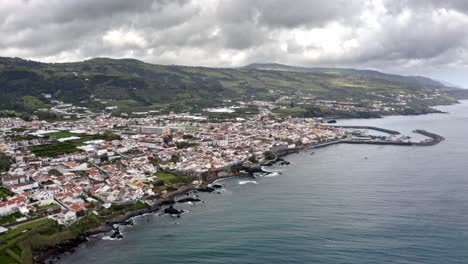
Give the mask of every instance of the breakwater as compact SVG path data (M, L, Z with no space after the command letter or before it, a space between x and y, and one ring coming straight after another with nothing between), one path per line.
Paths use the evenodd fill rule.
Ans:
M347 129L360 129L373 130L383 132L392 135L400 135L400 132L398 131L382 128L370 126L344 126L330 125L330 127L340 128Z
M444 137L434 133L426 131L426 130L417 129L412 132L417 133L425 136L429 138L428 139L420 142L416 142L412 144L414 145L421 146L431 146L439 143L445 139Z
M310 146L310 149L314 149L326 147L331 145L340 144L362 144L381 145L389 145L406 146L410 146L415 144L412 142L395 141L375 140L360 140L342 139L344 140L339 140L322 143Z
M410 146L432 146L437 144L446 139L443 136L424 130L417 129L412 132L427 136L429 138L420 142L406 141L383 140L379 139L368 139L364 140L358 139L343 139L331 141L310 145L310 149L315 149L324 147L336 144L360 144L383 145ZM390 133L388 131L390 131L394 134L401 132L374 127L366 127L367 129L371 129L381 131L387 131L386 133ZM365 128L360 126L359 126L360 129Z
M413 142L395 141L375 140L343 140L339 142L341 143L350 144L365 144L384 145L389 145L406 146L410 146L415 144Z

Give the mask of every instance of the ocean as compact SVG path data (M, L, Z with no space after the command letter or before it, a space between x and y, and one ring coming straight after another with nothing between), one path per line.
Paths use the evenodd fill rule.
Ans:
M468 139L468 100L460 104L437 107L449 113L414 116L395 116L378 119L356 120L339 120L338 125L371 125L400 131L418 139L416 134L410 133L415 129L425 129L443 136L447 139L438 145L428 147L360 145L337 145L303 152L285 157L293 165L268 168L279 172L266 177L250 178L231 178L220 181L224 188L221 193L199 194L204 203L176 205L176 209L185 209L189 211L180 218L151 214L134 219L137 225L123 228L124 239L114 241L98 239L81 245L74 253L61 257L60 263L140 264L161 263L392 263L468 263Z

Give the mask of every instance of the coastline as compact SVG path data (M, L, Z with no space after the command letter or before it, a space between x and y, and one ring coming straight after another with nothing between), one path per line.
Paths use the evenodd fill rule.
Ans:
M271 166L279 162L285 162L282 158L291 154L306 150L321 148L337 144L370 144L389 145L412 146L431 146L439 143L445 139L441 136L424 130L414 130L413 132L421 134L428 137L430 141L422 142L415 142L403 143L383 141L366 141L346 140L342 139L314 144L305 144L298 147L285 149L281 150L275 154L275 159L269 161L261 164L257 164L253 167L246 167L247 173L223 175L209 178L203 183L197 186L192 185L184 187L174 192L170 193L159 201L148 208L131 211L127 212L123 215L118 216L108 221L99 227L90 229L85 231L77 237L72 239L63 241L55 246L41 250L41 252L34 252L33 258L35 263L53 263L60 259L63 254L73 253L78 246L101 234L108 233L116 229L113 225L128 225L131 220L136 217L161 211L166 206L175 204L177 202L175 198L179 196L203 189L205 189L205 192L211 192L216 190L208 186L217 181L228 178L249 176L253 178L253 173L257 172L266 173L272 173L262 169L262 166ZM362 127L352 126L355 128L363 128L370 129L395 135L401 132L375 127ZM209 187L212 191L206 191Z
M82 244L88 242L92 239L95 239L99 235L111 232L115 230L114 225L128 225L129 221L136 217L161 211L165 206L169 206L178 202L174 198L185 194L196 191L201 188L205 188L209 185L214 183L220 180L235 177L240 177L253 176L250 174L233 174L209 179L206 183L204 183L199 186L188 186L177 191L171 193L158 202L145 209L140 209L128 212L123 215L118 216L102 225L98 227L87 230L82 234L75 238L63 241L55 246L41 250L39 254L35 252L33 256L34 263L55 263L62 255L73 253L76 248Z

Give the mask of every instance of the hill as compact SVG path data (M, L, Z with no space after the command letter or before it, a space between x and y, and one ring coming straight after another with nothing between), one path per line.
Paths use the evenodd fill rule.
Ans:
M430 105L447 104L457 101L449 93L453 90L436 81L422 77L409 77L385 74L380 72L349 69L303 68L274 64L255 64L240 68L216 68L156 65L133 59L120 59L98 58L80 62L66 63L44 63L14 58L0 58L0 110L12 110L4 113L31 113L41 109L49 109L57 100L90 109L94 111L108 108L115 112L127 112L155 110L165 112L201 112L204 108L225 105L229 102L247 102L258 100L276 102L280 107L282 102L289 104L291 100L301 104L306 108L318 102L328 101L349 102L365 106L378 102L385 104L400 104L404 102L407 106L400 113L420 113L431 112Z
M285 71L301 72L310 73L320 73L329 74L344 75L353 76L361 78L373 78L380 79L408 84L414 84L430 86L447 86L439 81L434 80L426 77L416 76L404 76L389 74L371 70L362 70L342 68L315 68L299 67L280 64L265 64L255 63L243 67L243 69L268 70Z

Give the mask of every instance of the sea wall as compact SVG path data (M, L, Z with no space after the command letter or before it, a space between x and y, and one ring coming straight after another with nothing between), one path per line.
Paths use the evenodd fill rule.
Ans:
M383 132L392 135L398 135L401 133L398 131L382 128L370 126L341 126L331 125L331 127L341 128L346 129L362 129L373 130Z
M425 136L429 138L429 139L419 142L414 142L413 145L420 146L431 146L439 143L444 140L445 140L445 138L437 134L429 132L425 130L418 129L413 131L414 133L418 133Z

